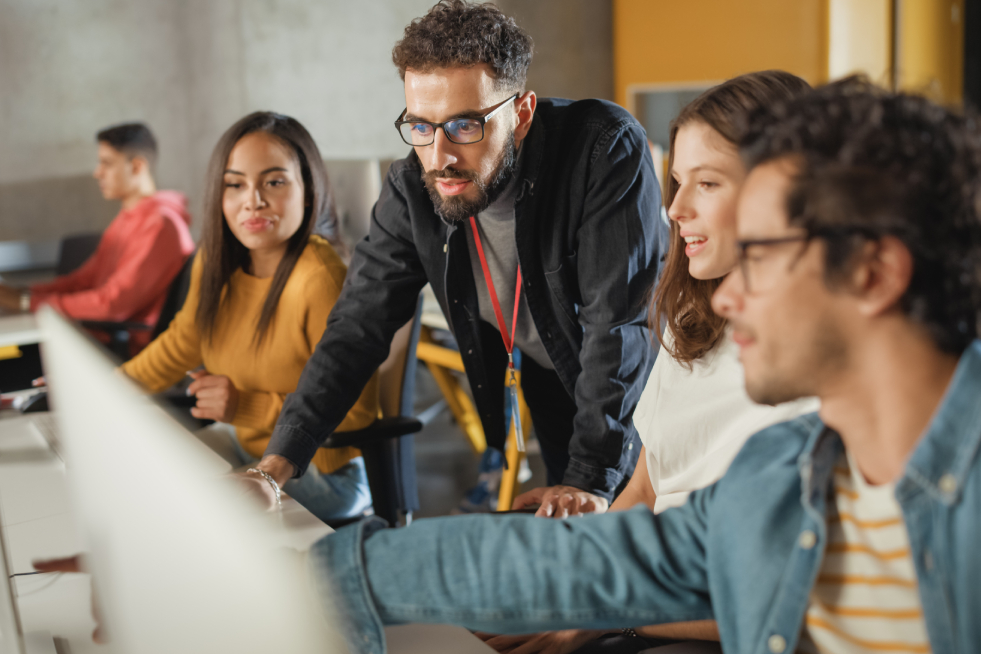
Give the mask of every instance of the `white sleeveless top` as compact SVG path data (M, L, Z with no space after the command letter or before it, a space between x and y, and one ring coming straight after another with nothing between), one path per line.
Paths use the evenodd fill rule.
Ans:
M690 492L710 485L722 477L740 449L750 436L767 427L818 410L819 402L814 397L774 406L755 404L746 394L738 347L727 332L722 341L709 353L693 363L692 370L679 363L662 348L634 414L634 422L645 448L650 481L656 496L655 513L684 504ZM665 331L665 341L671 342L670 330Z

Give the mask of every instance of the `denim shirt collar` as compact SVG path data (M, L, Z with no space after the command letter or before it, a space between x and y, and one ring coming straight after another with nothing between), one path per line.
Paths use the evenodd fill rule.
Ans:
M981 443L981 340L975 340L962 355L950 384L923 437L914 450L905 471L896 488L897 499L901 503L914 493L923 490L936 499L947 504L956 503ZM798 462L801 478L801 502L812 517L823 519L827 490L831 481L834 464L844 447L839 435L824 425L817 414L805 417L810 423L811 430Z
M958 501L971 467L981 446L981 341L975 339L962 355L950 384L922 439L913 452L903 478L897 486L897 499L901 502L912 494L921 490L945 504L953 504Z

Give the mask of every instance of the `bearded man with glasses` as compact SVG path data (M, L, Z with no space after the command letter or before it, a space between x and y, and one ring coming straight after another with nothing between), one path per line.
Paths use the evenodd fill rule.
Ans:
M356 247L345 288L332 312L325 335L307 365L296 392L288 397L264 458L258 467L281 483L302 472L321 443L333 431L379 364L386 358L394 332L412 318L420 289L431 284L456 338L489 446L502 450L505 437L505 377L513 349L520 349L523 387L551 485L518 499L523 503L541 503L540 515L563 516L586 510L603 511L632 472L641 447L631 418L656 356L646 324L645 298L656 280L667 229L660 219L660 193L644 130L625 110L607 101L539 99L524 87L533 49L530 37L493 5L444 0L408 26L392 57L404 82L406 107L394 125L412 153L391 166L373 213L369 236Z

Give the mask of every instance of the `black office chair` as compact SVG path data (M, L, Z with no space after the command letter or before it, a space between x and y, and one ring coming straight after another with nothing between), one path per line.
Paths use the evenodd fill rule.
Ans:
M61 239L58 260L55 271L57 276L65 275L77 269L95 253L102 236L102 232L86 232L67 236Z
M81 326L89 330L99 331L108 334L110 339L107 347L122 360L127 360L132 357L129 341L131 331L151 331L151 341L166 330L177 313L182 307L187 296L190 284L191 270L195 256L193 252L187 259L169 287L159 316L154 326L134 321L92 321L86 320L80 321Z
M416 349L419 340L423 302L420 294L414 319L398 331L393 340L388 358L379 368L382 417L367 428L346 432L336 432L329 437L322 448L355 447L361 450L364 458L375 515L383 518L393 526L410 523L414 511L418 510L419 504L412 434L421 430L424 424L413 416L414 385L417 364Z

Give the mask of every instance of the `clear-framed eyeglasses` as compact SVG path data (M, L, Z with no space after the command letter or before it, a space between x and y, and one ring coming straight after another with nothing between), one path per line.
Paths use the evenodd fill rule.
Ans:
M411 146L417 147L430 145L434 143L437 128L442 128L447 139L456 144L470 144L480 142L484 137L484 127L486 123L505 107L518 98L520 94L516 93L482 116L467 118L454 119L440 123L413 120L409 121L403 120L407 110L405 108L395 122L395 126L404 142Z

